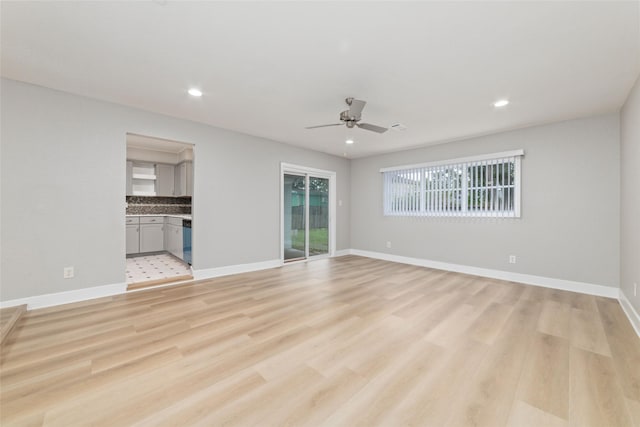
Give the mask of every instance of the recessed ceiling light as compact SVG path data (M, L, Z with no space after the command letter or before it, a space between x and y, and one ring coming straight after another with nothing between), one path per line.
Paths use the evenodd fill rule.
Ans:
M202 92L202 91L196 88L190 88L188 91L188 93L192 96L197 97L201 97L203 93Z
M501 100L495 101L493 105L496 107L503 107L509 104L509 101L505 99Z
M354 143L354 140L352 139L348 139L344 142L347 144L349 144L349 145Z

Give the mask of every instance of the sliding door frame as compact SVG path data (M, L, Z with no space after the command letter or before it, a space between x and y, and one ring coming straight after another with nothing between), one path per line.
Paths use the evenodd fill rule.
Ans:
M288 174L304 176L308 185L309 177L325 178L329 180L329 185L328 234L328 253L325 255L316 255L312 257L308 257L309 247L309 188L306 184L305 201L305 258L298 261L291 261L286 264L318 259L327 258L335 256L336 244L336 172L308 167L282 162L280 169L280 259L282 264L285 264L284 253L284 175Z

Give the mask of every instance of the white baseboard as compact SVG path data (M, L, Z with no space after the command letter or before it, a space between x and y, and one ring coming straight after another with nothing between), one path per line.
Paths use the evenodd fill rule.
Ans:
M334 254L334 257L339 257L353 254L351 249L343 249L341 250L336 250Z
M109 296L127 293L127 283L114 284L68 291L4 301L0 301L0 308L2 308L26 304L28 310L53 306L88 300ZM268 261L198 270L193 271L194 279L198 280L254 271L278 267L282 265L279 259ZM148 290L151 288L143 288L142 290Z
M249 272L274 268L282 266L281 260L277 259L276 260L272 260L252 263L227 266L205 269L197 270L193 270L194 279L199 280Z
M620 303L636 332L640 337L640 317L621 290L617 288L587 283L488 269L395 255L354 249L345 249L334 252L335 257L350 255L355 255L401 263L498 279L551 288L619 299ZM29 310L82 301L126 293L126 282L108 285L29 297L5 301L0 301L0 308L8 307L26 304ZM281 259L272 260L245 264L241 264L193 271L194 279L199 280L274 268L282 266Z
M581 282L503 271L469 266L395 255L376 252L352 249L351 254L372 258L413 265L491 278L538 286L613 298L619 298L619 288Z
M620 289L619 301L622 308L628 318L636 333L640 338L640 315L634 308L622 290Z
M9 307L18 305L27 304L27 309L29 310L59 305L110 296L125 293L127 287L126 283L118 283L114 284L101 286L61 292L41 295L5 301L0 302L0 308Z

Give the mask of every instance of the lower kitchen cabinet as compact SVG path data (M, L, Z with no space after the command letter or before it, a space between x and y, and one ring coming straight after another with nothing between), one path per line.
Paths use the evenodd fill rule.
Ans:
M139 224L135 224L131 225L126 225L126 255L138 253L140 252L140 241Z
M165 226L165 250L177 257L183 260L183 229L181 223L179 226L175 224L167 223Z
M140 252L144 253L147 252L155 252L164 250L164 225L161 223L158 224L152 223L141 224L140 225Z
M184 259L183 242L183 233L182 218L169 216L144 216L140 217L132 216L127 216L126 223L126 255L142 253L166 251L181 259Z

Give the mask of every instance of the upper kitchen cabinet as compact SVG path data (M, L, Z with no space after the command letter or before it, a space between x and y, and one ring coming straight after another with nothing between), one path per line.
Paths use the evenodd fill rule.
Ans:
M175 186L175 166L167 164L156 164L156 196L172 196L176 195L174 190Z
M130 195L171 197L172 196L191 196L193 183L193 145L189 144L132 134L127 134L127 147L126 151L127 169L127 183L126 194Z
M192 196L193 190L193 163L190 161L185 161L180 163L176 166L175 175L175 186L176 196Z
M132 183L132 195L147 196L156 196L156 165L148 163L132 162L132 169L131 179Z
M133 166L133 162L131 161L127 161L126 164L126 195L133 195L132 180Z

